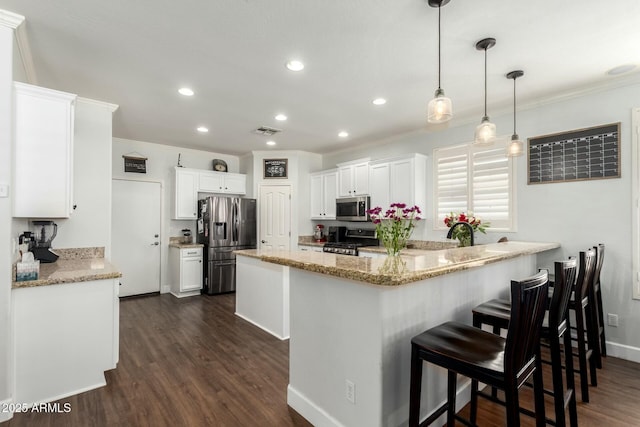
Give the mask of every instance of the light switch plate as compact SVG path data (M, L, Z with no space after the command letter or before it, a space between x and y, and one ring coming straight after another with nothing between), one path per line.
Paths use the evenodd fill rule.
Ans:
M5 198L9 196L9 186L8 184L0 183L0 198Z

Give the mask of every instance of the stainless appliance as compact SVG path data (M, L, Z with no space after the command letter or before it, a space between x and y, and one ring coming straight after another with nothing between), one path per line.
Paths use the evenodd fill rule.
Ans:
M370 196L362 196L360 197L346 198L336 199L336 219L346 221L370 221L370 217L367 211L369 209L370 201Z
M43 263L50 263L54 262L58 259L58 255L51 250L51 246L52 240L57 236L57 224L52 221L33 221L31 229L31 238L32 238L29 250L34 253L34 258L41 261Z
M236 287L235 263L236 259L233 250L250 249L256 249L256 200L234 197L211 196L198 201L197 242L205 245L204 253L205 257L203 292L210 295L235 291Z
M346 230L344 241L327 242L323 247L323 252L327 252L345 255L358 256L358 248L366 246L378 246L379 242L376 236L376 230L356 229L352 230Z
M346 227L342 226L330 226L329 228L328 226L327 241L330 242L341 242L345 241L346 229Z

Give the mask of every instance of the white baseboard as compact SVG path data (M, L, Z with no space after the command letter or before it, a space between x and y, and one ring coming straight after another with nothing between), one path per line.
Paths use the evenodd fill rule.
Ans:
M281 340L286 340L290 338L288 335L283 337L282 335L275 332L261 325L237 312L234 312L235 315L239 317L257 327L274 336Z
M606 346L608 356L616 357L622 359L638 363L640 363L640 348L616 343L607 341Z
M0 423L10 420L13 416L13 412L5 411L2 410L5 408L11 408L11 405L14 401L10 398L0 401Z
M305 396L299 392L290 385L287 386L287 404L294 409L315 427L346 427L321 408L317 406Z

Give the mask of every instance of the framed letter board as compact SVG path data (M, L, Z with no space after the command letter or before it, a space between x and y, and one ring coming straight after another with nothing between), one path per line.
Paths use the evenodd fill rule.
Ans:
M601 126L536 137L528 139L528 184L536 184L610 178L620 178L620 122Z
M287 173L288 159L264 159L264 172L263 176L265 179L272 178L287 178Z

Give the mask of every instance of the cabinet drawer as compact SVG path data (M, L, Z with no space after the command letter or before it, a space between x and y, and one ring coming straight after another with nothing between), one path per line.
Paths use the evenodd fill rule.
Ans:
M185 249L181 249L181 256L182 258L201 257L203 253L202 248L187 248Z

